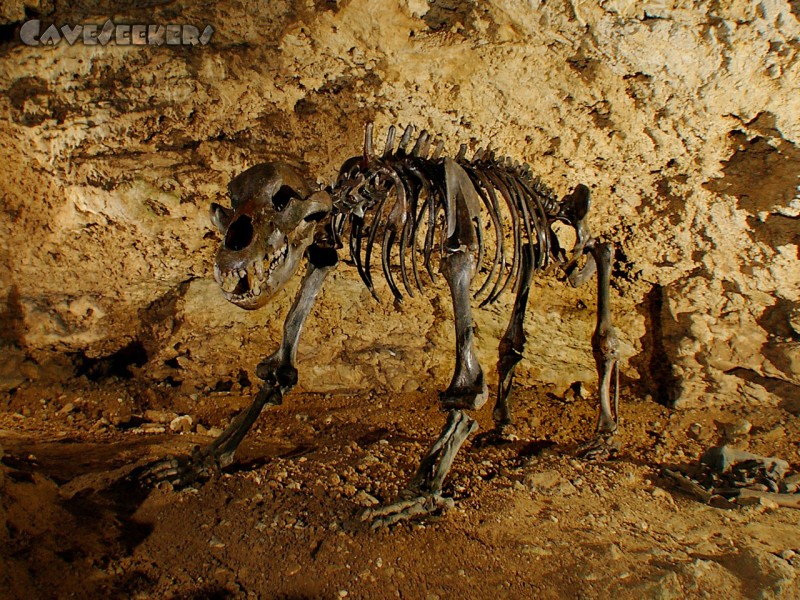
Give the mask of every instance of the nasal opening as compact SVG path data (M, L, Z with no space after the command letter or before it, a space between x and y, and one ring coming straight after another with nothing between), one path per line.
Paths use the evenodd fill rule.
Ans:
M239 251L247 247L251 244L254 232L251 218L246 215L241 215L235 221L231 223L227 231L225 239L225 246L229 249L235 251Z

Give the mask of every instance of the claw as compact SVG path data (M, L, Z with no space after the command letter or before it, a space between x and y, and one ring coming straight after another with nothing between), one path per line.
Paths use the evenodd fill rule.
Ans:
M375 508L368 508L360 515L363 522L371 521L371 530L390 526L401 521L448 510L454 507L454 499L435 493L399 500L392 504Z
M138 480L148 486L153 486L163 482L169 483L174 488L178 489L187 487L194 483L209 479L213 469L217 466L212 457L205 454L197 445L190 456L170 457L148 464L139 475Z
M582 459L596 462L600 462L613 459L617 456L621 447L620 443L613 434L598 434L590 440L578 448L577 455Z

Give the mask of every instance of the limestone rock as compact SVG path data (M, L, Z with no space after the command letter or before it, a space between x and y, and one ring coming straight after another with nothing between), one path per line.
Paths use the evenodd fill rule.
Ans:
M191 432L193 425L193 420L191 416L187 415L182 415L173 419L169 424L170 430L180 433L184 433Z
M87 373L97 378L117 371L134 377L208 385L249 371L277 344L296 281L262 311L248 314L226 303L209 276L218 237L206 219L209 202L223 200L230 177L259 161L282 159L304 167L312 179L327 184L345 159L359 152L362 127L370 119L382 133L390 123L412 123L438 133L452 153L461 142L492 147L528 163L560 194L583 182L593 193L592 231L616 242L613 299L625 381L642 382L640 392L665 402L776 403L800 412L800 285L797 172L800 114L796 41L800 32L796 3L734 1L719 3L552 2L535 4L493 0L445 12L435 2L378 0L302 5L288 12L281 3L240 4L226 0L210 5L178 2L148 8L148 21L214 24L212 42L176 52L166 47L60 45L46 48L9 42L0 56L0 194L4 197L0 255L0 345L24 354L13 365L42 365L74 355L117 368ZM442 285L396 310L383 283L377 287L387 302L375 304L353 270L345 267L330 279L308 323L299 354L302 387L319 390L443 388L451 375L453 338L448 292ZM597 388L589 341L594 325L594 285L573 291L549 274L537 279L532 291L526 359L518 366L518 383L549 383L559 395L577 380ZM475 314L480 358L487 367L496 363L496 340L506 327L512 296ZM54 21L70 17L61 3L26 0L3 4L1 22L20 24L27 8ZM92 20L141 18L133 3L122 3L111 15L93 14ZM0 388L12 389L28 376L2 370Z

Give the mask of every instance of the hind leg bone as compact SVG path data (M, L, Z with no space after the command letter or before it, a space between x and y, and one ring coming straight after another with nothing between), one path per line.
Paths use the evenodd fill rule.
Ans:
M595 436L580 449L581 456L592 459L605 459L617 452L619 446L613 438L618 429L618 342L612 322L610 308L610 276L613 247L610 243L597 243L590 250L597 266L598 295L597 324L592 339L592 347L599 379L599 396L600 404ZM610 390L613 386L613 403Z

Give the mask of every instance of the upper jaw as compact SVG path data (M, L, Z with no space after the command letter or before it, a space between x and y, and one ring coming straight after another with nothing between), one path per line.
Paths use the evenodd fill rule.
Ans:
M288 240L284 240L284 244L268 257L258 257L249 261L240 261L240 264L227 268L221 267L219 258L215 263L214 270L215 279L222 289L224 297L229 301L243 308L253 309L262 306L280 285L276 286L270 280L277 270L285 265L289 250Z

